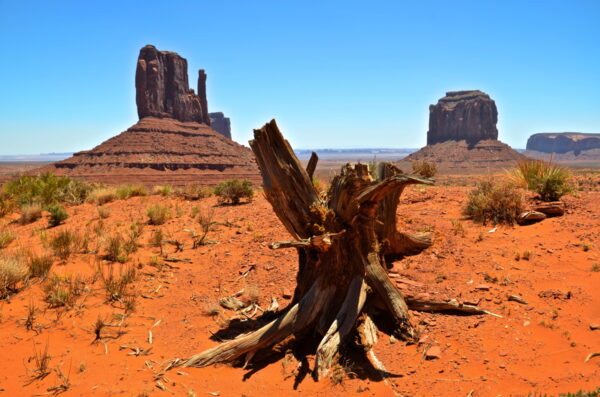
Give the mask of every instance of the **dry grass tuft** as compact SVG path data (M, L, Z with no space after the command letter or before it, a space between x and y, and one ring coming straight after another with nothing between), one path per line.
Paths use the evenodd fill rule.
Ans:
M49 245L52 250L57 257L62 260L66 260L81 247L81 237L75 232L68 230L62 230L55 235L50 241Z
M129 199L127 198L142 196L148 196L148 191L144 186L138 185L133 185L129 184L127 185L120 186L115 190L116 197L120 200Z
M418 161L413 161L412 165L412 169L413 173L427 178L431 178L437 174L437 167L434 162L429 162L425 160Z
M83 280L77 277L74 278L70 275L64 275L60 276L55 274L49 279L44 287L45 296L45 300L52 308L63 307L71 307L82 293L85 286Z
M170 219L172 215L170 209L164 206L159 205L155 205L147 208L148 223L151 225L163 225L166 221Z
M27 264L29 271L31 277L46 277L53 265L53 260L52 256L48 255L30 255Z
M135 268L132 266L122 267L119 272L115 275L114 267L110 265L107 272L102 272L102 280L106 293L108 302L124 302L125 297L131 296L129 289L130 284L135 280L136 274Z
M0 299L7 297L11 293L18 291L18 285L26 281L28 277L28 271L26 266L20 257L14 256L0 256Z
M117 198L117 194L116 189L112 188L100 188L91 192L87 198L87 201L99 205L103 205L115 201Z
M9 230L1 230L0 233L0 249L6 248L12 242L16 239L16 234Z
M21 216L18 222L22 225L24 225L32 223L38 220L42 217L42 212L43 210L41 206L37 204L27 204L22 207L21 212Z
M175 193L177 196L189 201L194 201L206 198L212 196L213 192L210 188L204 187L200 185L189 185L184 188L175 190Z

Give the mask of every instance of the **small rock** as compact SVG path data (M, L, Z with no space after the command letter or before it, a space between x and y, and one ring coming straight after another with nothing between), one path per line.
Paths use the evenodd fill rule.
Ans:
M480 290L487 291L491 288L488 285L484 284L480 284L476 285L475 289Z
M286 289L282 291L282 297L286 299L290 299L292 296L292 294L290 290Z
M592 323L589 325L589 329L593 331L594 330L600 330L600 323Z
M433 346L426 350L425 357L427 360L432 360L441 358L441 350L439 346Z

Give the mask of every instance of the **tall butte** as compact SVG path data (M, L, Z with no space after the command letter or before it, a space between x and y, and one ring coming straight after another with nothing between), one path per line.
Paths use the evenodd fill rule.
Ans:
M239 178L248 179L256 183L260 182L259 172L250 149L235 142L210 127L211 120L206 97L206 74L204 70L198 70L198 95L189 87L187 61L176 53L157 50L154 46L148 45L140 50L136 70L136 99L139 121L122 133L102 143L93 149L76 153L70 158L53 164L41 170L103 183L132 183L148 185L168 184L178 186L190 184L213 185L228 179Z
M398 162L400 166L409 169L412 161L424 160L435 163L442 172L451 173L480 173L482 169L493 171L503 168L514 166L516 162L526 158L522 155L498 140L498 131L496 126L498 119L498 113L495 102L484 92L476 90L449 92L434 105L430 105L429 128L427 135L427 146Z

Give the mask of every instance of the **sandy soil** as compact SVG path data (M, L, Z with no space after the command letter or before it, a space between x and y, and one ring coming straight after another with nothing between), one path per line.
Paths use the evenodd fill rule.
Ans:
M162 226L145 225L138 250L127 264L137 268L135 312L123 318L123 305L106 303L106 291L95 270L110 266L102 259L103 247L97 253L75 254L65 262L55 261L53 273L78 275L86 281L86 289L71 309L51 308L44 301L43 283L36 280L0 305L0 393L9 396L40 395L61 384L56 368L68 376L70 387L64 395L99 395L344 396L349 395L372 396L524 396L538 392L552 395L600 387L600 356L584 362L587 354L600 350L600 330L592 331L589 326L600 323L600 272L592 271L592 265L600 265L600 192L582 192L576 197L567 197L568 214L530 226L492 228L461 219L460 212L468 187L414 187L406 190L399 208L399 228L435 232L435 245L421 254L394 263L392 272L400 288L475 303L503 317L415 313L424 333L420 344L408 346L382 333L375 351L391 375L384 383L374 371L363 370L364 362L350 352L344 362L348 373L340 385L328 380L317 382L297 371L297 362L291 357L247 369L228 366L162 371L166 360L187 356L217 344L214 339L236 313L218 307L218 299L243 290L240 299L267 308L274 296L282 309L287 304L294 285L296 254L293 250L270 251L268 243L289 238L264 197L241 206L218 206L215 197L194 203L160 196L138 197L105 205L110 215L101 221L96 205L86 204L68 209L70 217L65 224L49 230L45 218L24 227L10 221L19 217L17 213L0 220L0 227L13 230L19 236L0 255L44 251L43 235L49 239L62 228L89 234L91 251L115 231L127 232L132 222L146 223L146 207L157 203L170 206L175 217ZM192 249L189 229L200 230L192 215L193 207L214 211L214 220L220 223L208 238L216 243ZM186 261L169 263L161 269L148 264L161 253L148 244L151 234L160 227L169 239L184 242L184 250L176 253L173 244L165 244L164 255ZM35 357L48 347L50 374L42 379L34 379ZM95 342L94 326L98 318L121 327L105 327ZM25 327L28 305L35 305L36 315L32 331ZM423 352L435 346L441 350L439 359L423 360ZM508 301L509 294L521 296L527 303Z

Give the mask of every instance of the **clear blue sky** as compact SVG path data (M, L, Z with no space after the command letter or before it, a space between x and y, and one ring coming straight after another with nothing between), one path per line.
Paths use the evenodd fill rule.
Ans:
M108 1L52 1L0 0L0 154L23 154L85 150L126 129L137 120L134 91L135 64L140 47L151 43L161 50L174 51L188 59L194 88L197 68L207 69L209 111L224 111L232 120L234 140L246 144L254 129L275 117L295 148L354 147L419 147L425 145L429 106L449 90L480 89L491 95L498 105L500 139L522 149L529 134L544 131L600 132L600 1L335 1Z

